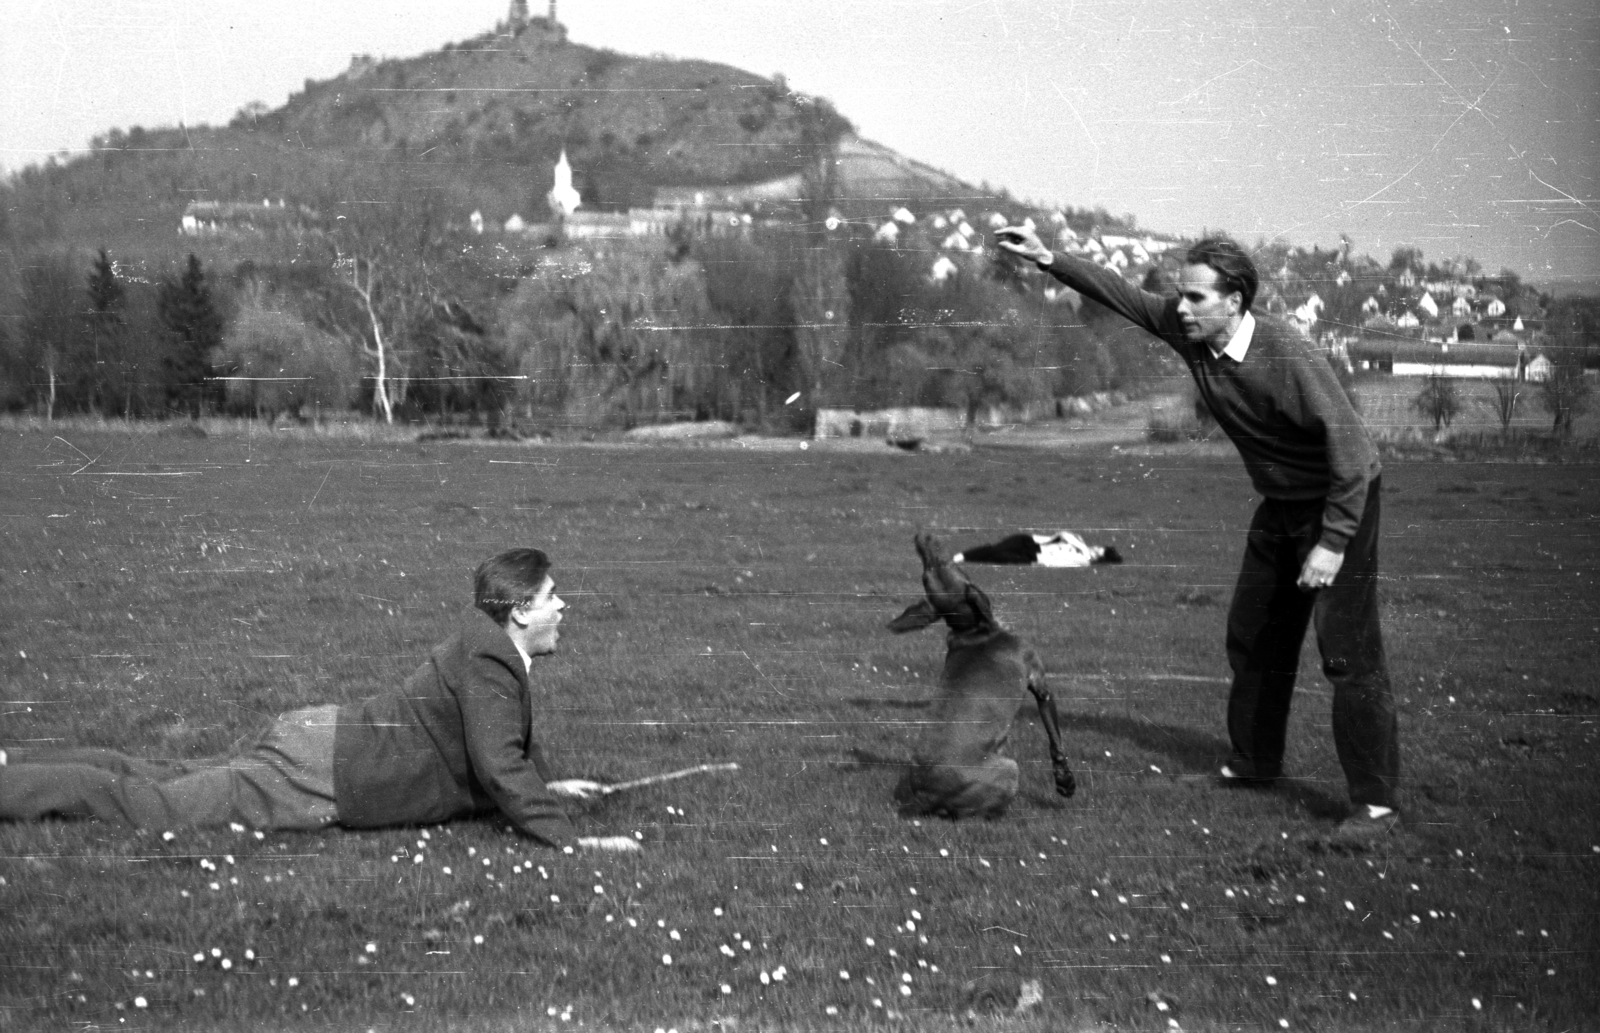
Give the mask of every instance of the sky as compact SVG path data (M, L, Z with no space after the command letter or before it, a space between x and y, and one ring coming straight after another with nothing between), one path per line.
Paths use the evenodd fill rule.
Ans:
M711 59L765 75L782 72L794 89L828 98L865 136L975 183L986 182L1029 200L1133 214L1147 230L1186 235L1221 228L1249 244L1266 237L1333 247L1347 233L1357 251L1385 260L1397 246L1418 246L1429 260L1471 255L1490 273L1506 267L1543 286L1600 288L1600 4L1589 0L791 0L561 0L557 14L573 41L628 53ZM0 0L0 168L7 171L86 148L91 137L114 128L223 123L251 100L278 107L308 79L327 79L347 68L352 54L407 58L487 31L508 9L501 0L95 0Z

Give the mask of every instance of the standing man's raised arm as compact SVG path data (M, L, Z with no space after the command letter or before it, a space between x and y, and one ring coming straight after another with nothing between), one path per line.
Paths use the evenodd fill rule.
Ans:
M1008 226L996 231L997 241L1001 249L1035 264L1058 280L1166 341L1182 354L1183 348L1173 339L1182 340L1181 322L1177 317L1172 300L1137 288L1113 271L1068 255L1058 255L1043 245L1035 230L1025 226Z

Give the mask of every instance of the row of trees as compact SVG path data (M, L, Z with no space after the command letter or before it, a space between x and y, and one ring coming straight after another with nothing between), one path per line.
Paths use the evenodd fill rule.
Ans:
M641 242L549 250L511 275L461 255L442 226L431 227L410 207L404 236L368 220L330 236L327 262L276 266L241 265L215 283L193 254L182 268L149 279L129 277L104 251L87 264L74 255L38 255L20 264L15 284L17 319L0 329L0 400L7 408L126 417L193 416L216 412L311 416L362 408L377 418L632 424L682 418L720 418L758 424L801 419L818 405L1026 405L1064 394L1121 386L1161 368L1162 349L1137 335L1102 333L1044 297L1007 265L974 255L942 283L930 280L925 256L857 236L770 230L750 237Z
M215 409L220 397L212 366L223 336L224 318L198 260L192 254L182 270L161 276L155 283L128 281L103 249L86 267L72 255L40 255L18 264L14 284L17 318L0 323L0 404L7 408L31 407L47 415L78 412L125 416L194 415Z
M1571 437L1576 419L1588 411L1593 390L1586 377L1579 356L1562 352L1554 362L1548 376L1536 383L1509 378L1488 380L1491 395L1481 398L1479 403L1489 410L1504 433L1508 433L1519 410L1530 396L1535 397L1552 419L1552 433L1560 437ZM1423 386L1412 400L1412 407L1421 415L1431 421L1436 432L1451 427L1455 418L1465 411L1468 404L1456 379L1441 374L1427 377Z

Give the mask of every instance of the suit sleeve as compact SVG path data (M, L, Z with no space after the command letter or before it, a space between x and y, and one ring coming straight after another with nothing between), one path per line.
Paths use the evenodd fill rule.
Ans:
M520 832L554 848L574 842L575 829L547 788L541 770L542 756L537 749L526 749L527 718L523 701L524 692L517 677L501 658L475 651L470 657L467 675L458 691L468 758L478 782L497 807Z

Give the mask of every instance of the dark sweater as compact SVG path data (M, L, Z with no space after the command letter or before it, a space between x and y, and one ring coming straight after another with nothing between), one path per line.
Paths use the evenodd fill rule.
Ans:
M508 634L481 615L456 635L435 648L400 690L339 707L334 743L334 789L340 823L355 828L431 823L498 810L522 833L553 847L570 844L576 833L545 784L551 777L533 732L533 709L525 666Z
M1243 361L1214 355L1206 342L1190 342L1184 334L1176 297L1164 297L1135 288L1119 275L1087 261L1057 254L1047 270L1056 278L1167 342L1186 363L1208 408L1237 447L1257 491L1267 498L1283 500L1326 499L1319 543L1341 554L1360 523L1369 483L1381 471L1377 450L1329 365L1295 327L1257 314L1252 339Z

